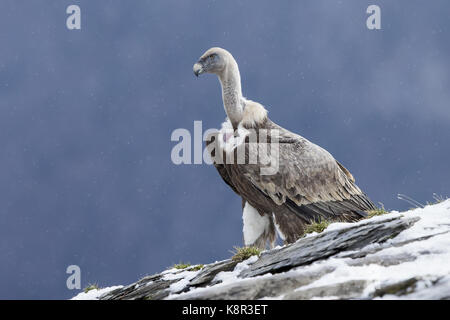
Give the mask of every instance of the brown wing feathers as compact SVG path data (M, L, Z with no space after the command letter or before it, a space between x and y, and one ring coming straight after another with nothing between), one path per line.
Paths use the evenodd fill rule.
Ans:
M289 242L296 240L303 233L304 225L310 222L324 219L328 220L351 221L358 220L366 215L365 211L376 209L368 197L355 185L353 177L349 171L332 157L328 152L307 140L284 129L267 120L266 125L269 129L274 127L281 131L281 142L279 152L279 171L275 174L270 176L260 175L261 166L257 164L222 164L214 162L216 168L223 179L232 189L261 213L269 214L273 213L277 223ZM216 134L207 139L207 147L213 160L219 151L217 141L219 135ZM246 154L253 151L246 145Z

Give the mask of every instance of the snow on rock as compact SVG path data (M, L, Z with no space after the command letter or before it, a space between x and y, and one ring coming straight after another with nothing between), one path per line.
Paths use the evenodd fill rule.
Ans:
M173 280L177 280L177 281L171 284L168 290L172 293L176 293L181 292L198 273L200 271L192 271L188 270L180 272L174 273L169 273L165 274L162 280L170 281Z
M355 223L332 223L323 233L305 236L292 244L263 252L259 258L255 256L241 263L230 260L219 261L205 266L199 270L190 266L184 270L170 269L158 274L146 277L126 287L107 290L78 295L74 298L125 299L441 299L450 298L450 199L437 204L400 213L394 212Z
M70 300L98 300L100 296L101 296L117 289L119 289L123 287L124 286L111 286L113 287L109 287L98 289L94 289L90 290L87 292L82 292L77 295Z

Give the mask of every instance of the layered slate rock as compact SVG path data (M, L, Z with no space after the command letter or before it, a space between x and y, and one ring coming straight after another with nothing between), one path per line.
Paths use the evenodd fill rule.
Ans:
M223 261L207 265L202 268L198 271L193 271L195 266L187 268L183 270L172 269L158 274L146 277L128 286L113 291L101 297L102 300L124 300L122 299L131 300L139 299L154 300L163 299L173 292L179 293L187 291L190 287L197 287L209 285L213 285L215 283L214 278L219 272L232 271L238 262L230 260ZM177 290L176 289L170 290L171 285L184 280L184 277L189 277L190 274L192 276L186 284L186 285Z
M115 299L260 299L264 298L289 299L355 299L402 298L443 299L450 298L450 215L450 201L445 201L439 204L402 213L392 213L355 223L344 223L332 224L324 233L309 235L292 244L263 252L260 257L253 257L241 263L230 260L226 260L206 265L189 267L183 270L171 269L142 279L130 285L113 290L99 297L106 300Z
M274 251L270 251L262 255L260 259L249 267L250 268L241 273L240 277L251 277L268 273L276 273L288 270L294 267L310 264L315 261L327 258L343 251L360 249L372 243L381 243L396 236L402 231L411 226L419 218L404 218L396 217L383 220L382 222L375 222L368 220L365 224L360 224L356 227L350 226L346 228L328 232L315 236L302 239L291 245L279 250Z

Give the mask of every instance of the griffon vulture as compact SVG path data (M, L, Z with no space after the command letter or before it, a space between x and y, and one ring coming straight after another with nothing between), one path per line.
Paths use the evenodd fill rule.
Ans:
M273 247L277 233L285 243L292 243L302 236L306 225L314 221L324 220L341 221L355 221L367 216L366 212L376 208L369 198L359 188L350 172L327 151L303 137L289 131L274 123L268 118L266 109L260 104L242 97L241 80L237 62L227 50L220 48L211 48L205 52L193 66L193 70L196 76L206 73L217 74L221 85L223 103L227 118L222 125L222 129L208 137L206 143L214 164L223 179L233 191L242 197L244 245L266 248L267 241ZM266 151L260 153L260 148Z

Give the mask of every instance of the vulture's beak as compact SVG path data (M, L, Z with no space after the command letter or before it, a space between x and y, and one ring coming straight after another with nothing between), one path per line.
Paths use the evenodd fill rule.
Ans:
M199 60L198 62L194 64L193 69L194 74L198 77L200 74L204 73L203 65Z

